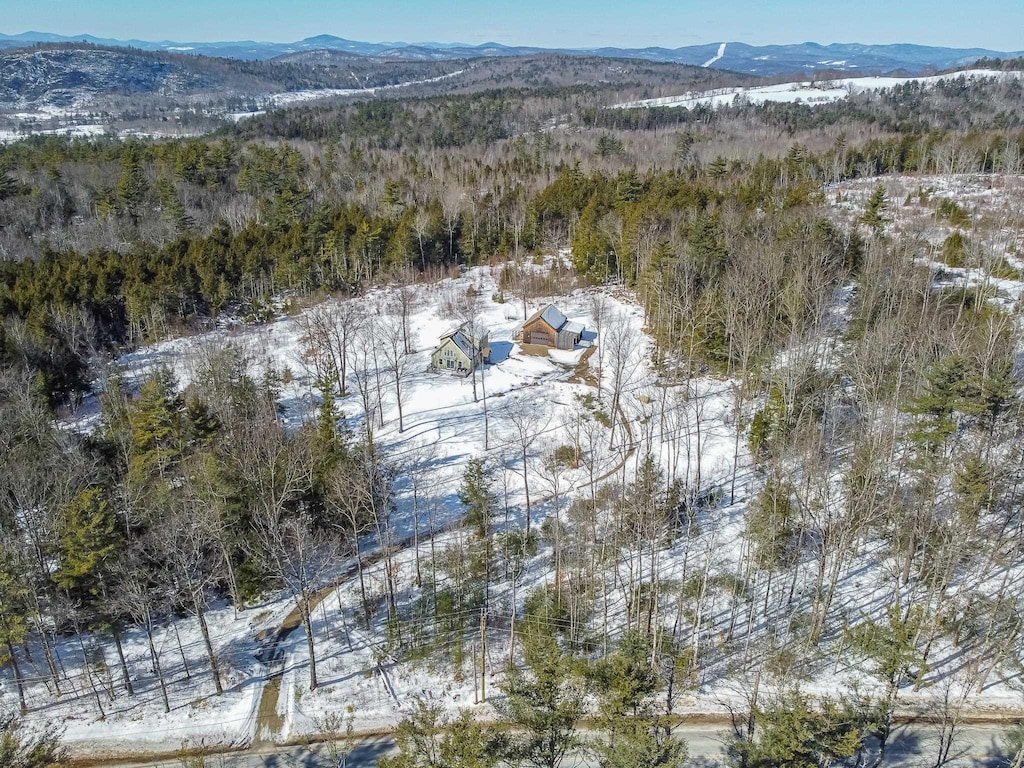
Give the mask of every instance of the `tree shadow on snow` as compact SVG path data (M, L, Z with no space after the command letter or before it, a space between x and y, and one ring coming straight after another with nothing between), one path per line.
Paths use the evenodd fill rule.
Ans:
M274 755L269 755L262 758L264 768L320 768L331 763L326 749L321 745L313 745L309 747L297 747L292 751ZM358 743L348 756L345 764L352 767L367 768L377 765L379 759L393 750L393 743L389 740L377 740Z

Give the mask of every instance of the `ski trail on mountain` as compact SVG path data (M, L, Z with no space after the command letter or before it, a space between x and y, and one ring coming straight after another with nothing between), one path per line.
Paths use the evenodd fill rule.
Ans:
M712 58L706 62L702 65L704 68L708 68L723 58L726 50L727 44L723 42L719 46L717 54Z

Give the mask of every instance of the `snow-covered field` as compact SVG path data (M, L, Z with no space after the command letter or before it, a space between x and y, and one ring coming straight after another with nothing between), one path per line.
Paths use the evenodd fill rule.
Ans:
M99 124L73 124L55 128L41 128L29 127L19 130L0 130L0 144L12 143L33 135L43 135L62 136L72 138L87 138L105 135L109 130L107 126Z
M459 70L431 78L376 87L348 89L313 89L297 91L291 91L273 94L261 100L264 104L264 108L256 111L231 113L227 116L235 121L265 113L267 109L279 108L291 105L328 98L359 97L372 96L393 90L440 82L457 77L466 70Z
M1010 72L993 70L969 70L945 75L901 78L897 77L857 77L818 81L799 81L764 86L723 88L709 91L690 92L677 96L655 98L616 104L611 108L626 109L653 107L682 107L691 108L699 106L722 107L750 104L756 105L770 102L799 103L814 106L844 100L853 95L865 92L886 90L911 82L933 85L941 81L963 77L970 79L1009 78L1020 78L1024 72Z

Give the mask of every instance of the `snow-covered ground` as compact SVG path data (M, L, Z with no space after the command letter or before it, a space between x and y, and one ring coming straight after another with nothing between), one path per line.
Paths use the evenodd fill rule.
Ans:
M496 269L481 267L454 279L412 288L413 372L403 389L404 431L399 430L397 407L389 381L384 380L383 426L375 428L374 445L397 467L395 537L403 540L419 530L422 558L463 535L457 528L428 544L427 534L457 524L464 513L456 493L468 460L481 455L494 467L498 493L507 495L512 523L523 524L526 489L510 414L527 402L534 419L528 468L534 525L540 525L556 504L563 514L573 497L590 493L590 477L630 478L641 455L651 451L667 466L685 474L695 470L685 462L679 407L684 394L656 388L642 312L625 292L580 290L568 295L530 300L530 313L550 302L588 328L579 347L570 351L526 349L511 339L522 318L522 304L511 295L499 300ZM318 716L342 701L355 705L357 727L370 728L398 721L406 710L411 696L421 690L443 690L453 676L411 665L392 668L379 657L384 617L376 617L372 631L360 630L359 590L351 580L325 598L316 615L322 687L311 694L306 689L306 646L300 629L283 644L285 673L280 692L261 704L268 669L257 660L257 635L280 621L290 608L290 600L280 595L235 617L229 609L217 617L218 654L229 660L232 686L223 698L214 696L194 618L177 620L164 630L165 644L181 637L193 676L183 680L184 666L174 676L171 714L164 716L141 632L125 647L144 697L118 696L103 720L83 689L54 701L39 682L29 687L34 716L56 717L66 724L68 741L79 752L174 748L185 740L210 744L241 743L255 738L280 738L315 729ZM170 366L183 387L191 380L203 347L228 343L245 348L257 371L271 368L286 374L281 399L287 421L294 426L315 415L315 378L303 356L303 312L259 327L243 326L154 344L120 359L130 381L139 381L160 366ZM624 368L621 413L612 432L598 425L589 447L589 461L561 471L557 481L545 474L542 457L573 441L583 421L594 423L594 410L608 410L609 353L603 352L605 402L596 400L598 367L593 317L593 297L603 296L608 317L620 317L632 342ZM492 360L474 400L473 380L427 370L438 336L455 323L448 310L472 289L480 299L480 324L491 332ZM701 398L688 401L705 409L704 470L707 479L724 479L734 444L724 421L729 401L721 382L703 382ZM367 315L387 314L394 305L398 288L380 288L354 300ZM364 426L357 394L338 399L338 408L356 433ZM411 598L414 551L408 548L398 556L400 581ZM98 418L91 400L70 423L77 429L93 429ZM452 689L452 702L465 703L472 695L472 674ZM100 640L114 686L120 678L112 648ZM367 573L371 593L380 594L383 584L378 566ZM542 554L526 582L539 583L544 574ZM267 728L265 710L279 708L282 722ZM11 704L14 691L9 677L2 683L3 702ZM487 447L485 451L483 388L487 388ZM45 671L37 655L32 677L41 680ZM62 656L73 660L76 645L61 647Z
M20 130L8 130L0 129L0 144L12 143L33 135L44 135L63 136L71 138L88 138L105 135L110 130L107 126L100 124L71 124L56 128L40 128L30 127Z
M408 635L435 629L413 609L429 576L449 584L453 565L463 560L470 533L458 526L463 511L456 492L469 458L484 457L494 471L494 492L508 500L508 517L498 514L498 529L525 523L523 468L510 417L524 401L536 416L527 465L534 526L555 515L565 522L571 501L588 497L603 482L631 482L643 457L650 454L667 476L715 497L698 515L691 536L681 535L652 553L663 584L705 583L701 599L665 598L666 623L689 624L694 610L709 618L700 634L684 631L680 644L701 654L700 675L677 701L676 712L725 714L727 705L743 706L731 673L778 622L792 621L785 593L800 607L812 598L815 564L810 558L766 594L762 574L753 575L756 601L728 586L741 580L751 551L744 535L747 502L764 481L752 467L743 432L737 434L734 382L709 376L683 383L662 381L652 365L653 340L646 334L644 315L628 292L618 289L588 289L530 301L530 313L551 301L590 330L575 351L545 353L511 341L524 312L511 295L499 299L496 268L477 267L455 278L412 287L413 371L403 397L405 429L400 432L393 389L384 377L383 425L374 432L375 445L396 468L395 538L406 540L418 532L419 547L405 546L390 564L398 592L399 632ZM282 641L283 676L268 685L269 669L255 658L261 642L293 607L281 594L236 616L227 608L214 617L217 651L229 662L231 687L223 698L213 695L194 618L183 618L161 630L161 643L175 677L172 713L164 716L147 662L143 635L134 632L128 650L143 697L118 696L101 723L90 695L82 690L54 701L42 687L38 657L31 694L35 717L61 720L76 751L173 749L183 742L217 744L293 739L322 729L326 717L351 711L356 731L389 728L410 712L418 695L431 698L453 709L476 702L477 614L466 621L471 629L446 641L449 649L460 643L466 652L460 667L434 653L406 659L386 644L395 627L380 608L365 627L358 579L346 578L324 593L313 614L320 687L308 690L308 652L301 628ZM291 425L313 417L316 404L314 377L303 354L303 312L260 327L242 326L152 345L121 358L130 379L140 379L160 365L170 366L185 386L205 345L238 344L261 366L288 372L281 400ZM486 373L488 431L485 450L483 383L475 400L471 380L428 371L429 356L440 334L453 325L452 309L471 290L479 297L480 324L490 330L493 360ZM848 626L867 618L883 618L893 587L880 543L863 544L839 574L833 611ZM805 682L810 691L831 693L850 683L871 691L874 679L863 661L843 651L842 626L818 648L817 676ZM491 585L488 620L487 691L494 694L508 655L513 582L499 574ZM632 557L619 551L599 575L606 586L595 599L590 622L607 620L613 639L624 627ZM614 433L596 415L610 410L611 345L607 318L601 339L593 335L595 298L626 325L621 412L613 415ZM929 708L954 677L959 651L937 642L930 670L920 689L903 689L903 705L913 712ZM551 542L544 541L514 590L518 610L530 588L553 583ZM1019 708L1020 696L994 674L984 691L971 698L978 711ZM399 288L379 288L353 301L370 317L392 313ZM588 460L552 473L544 456L579 439ZM385 562L373 562L364 569L370 601L379 605L385 592ZM351 394L336 403L356 433L365 427L357 394ZM844 288L836 293L837 335L852 293ZM189 680L175 658L179 634L193 672ZM97 423L88 403L73 425L85 430ZM102 646L115 685L119 678L110 646ZM4 705L15 701L8 676L0 690ZM60 651L73 665L77 644L66 642ZM862 190L844 187L840 199L854 200ZM783 366L800 351L779 358Z
M153 138L171 138L197 135L195 131L142 130L137 128L119 129L111 121L97 122L94 114L98 100L84 98L67 107L46 105L5 115L0 103L0 118L17 122L17 128L0 128L0 144L10 143L35 135L54 135L81 138L109 135L122 138L131 136ZM370 97L395 90L440 82L460 76L466 70L459 70L436 77L376 87L336 89L310 89L259 95L250 100L260 108L247 111L226 113L203 105L213 96L200 94L191 98L196 108L213 119L236 121L263 114L268 110L330 98L349 98Z
M368 97L398 89L440 82L460 76L466 70L460 70L431 78L376 87L348 89L314 89L277 93L255 101L263 103L263 108L255 111L230 113L228 117L235 121L262 114L268 110L306 102L329 98Z
M721 43L715 56L714 56L703 64L703 68L709 68L724 57L727 47L727 43Z
M916 246L918 261L934 270L937 285L982 286L992 291L989 301L1014 314L1024 296L1024 175L948 173L923 175L896 175L855 180L829 186L827 193L832 216L845 227L857 225L864 212L868 200L880 184L886 191L882 228L888 235L903 237ZM963 238L964 246L960 264L950 264L943 252L944 243L956 233ZM943 204L957 206L943 213Z
M212 642L223 665L225 695L216 698L198 623L194 618L182 618L155 629L154 644L166 680L171 712L165 713L160 687L153 671L147 637L140 628L124 633L124 652L135 694L127 696L116 655L106 634L59 642L54 649L59 667L67 674L56 696L49 686L41 647L33 646L32 661L22 661L22 670L27 680L28 722L57 723L64 731L64 741L77 754L101 755L174 750L186 742L231 745L248 743L254 727L264 672L255 655L259 647L255 637L259 630L278 624L288 610L281 601L236 613L230 606L212 610L206 615ZM9 670L5 670L0 682L0 708L16 711L16 694ZM86 675L82 654L88 654L92 675Z
M858 93L886 90L911 82L933 85L941 81L963 77L970 79L1017 78L1024 76L1024 72L988 70L969 70L945 75L918 77L856 77L831 80L790 82L765 86L723 88L709 91L690 92L677 96L655 98L616 104L611 108L626 109L650 107L682 107L691 108L699 106L722 107L773 102L800 103L814 106L844 100Z

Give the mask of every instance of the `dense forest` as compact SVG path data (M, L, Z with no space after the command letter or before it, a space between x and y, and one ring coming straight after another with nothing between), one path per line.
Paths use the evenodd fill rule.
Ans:
M879 183L851 222L834 215L846 184L890 177L985 178L990 188L1024 173L1023 83L957 79L929 88L914 84L825 106L780 104L719 109L609 110L602 87L545 85L273 111L207 137L177 141L29 139L0 148L0 640L20 714L71 698L105 718L115 698L149 696L168 712L186 676L205 675L217 695L228 689L232 665L206 621L219 605L244 610L275 593L291 600L308 645L308 689L318 689L316 611L340 561L357 563L357 622L398 665L430 664L485 680L474 639L501 630L500 676L493 718L509 729L422 699L398 729L392 766L555 765L584 746L605 766L681 766L687 745L673 730L683 698L724 679L742 692L726 731L732 766L822 766L883 757L906 695L945 685L934 766L945 764L972 699L996 681L1017 679L1024 619L1018 306L994 299L1024 277L1011 249L1000 253L987 238L995 230L1020 243L1021 213L991 212L920 189L906 196L955 233L937 244L895 225L895 201ZM568 285L592 292L601 358L587 423L530 474L528 456L542 425L510 410L506 426L525 489L525 526L510 521L508 482L486 455L459 468L460 537L420 560L420 540L437 532L416 517L411 535L399 523L411 465L374 442L392 389L401 423L414 290L480 265L495 268L499 301L525 305ZM115 361L120 353L224 324L259 325L286 313L301 318L303 356L315 373L316 413L297 424L285 417L281 394L292 374L256 364L239 345L207 345L184 383L163 366L133 380ZM583 468L627 423L627 335L599 298L613 289L641 307L651 369L664 400L648 422L635 421L623 469L574 490L559 472ZM725 391L732 463L726 472L700 463L713 416L701 386ZM158 645L162 629L184 619L201 628L202 671ZM869 560L886 608L871 612L838 596L851 573ZM802 684L854 658L871 688L818 694ZM375 319L358 316L322 299L362 300L378 290L390 297ZM741 518L735 563L715 554L728 508ZM131 632L147 638L147 672L131 671L122 640ZM399 552L415 546L415 590L400 585ZM20 719L6 721L0 751L23 749ZM530 477L553 505L531 526ZM655 425L663 443L686 447L671 465L655 457ZM63 423L88 400L96 406L89 430ZM374 565L383 569L380 595L365 586ZM1019 764L1024 742L1018 729L1006 741ZM61 751L45 733L36 751ZM68 674L73 652L85 671ZM526 572L542 575L520 592ZM322 730L345 731L340 717Z

